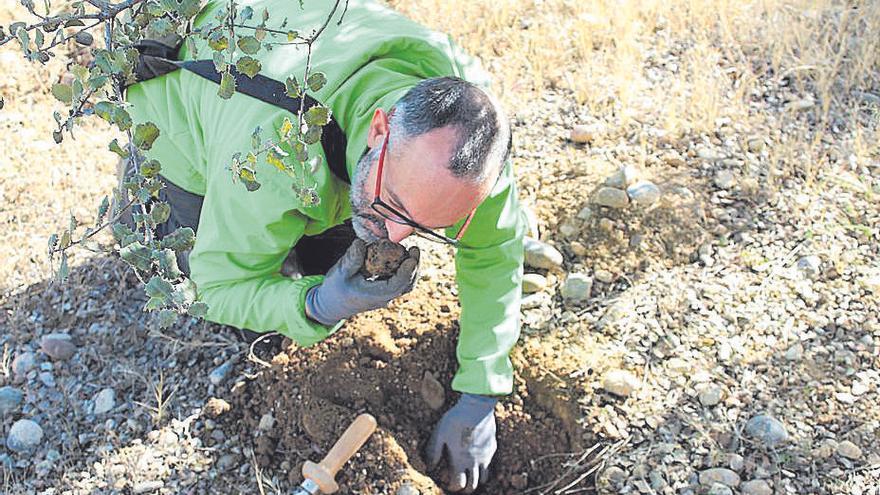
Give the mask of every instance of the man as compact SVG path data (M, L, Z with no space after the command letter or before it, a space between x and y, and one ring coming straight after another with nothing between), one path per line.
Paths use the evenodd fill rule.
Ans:
M512 169L508 162L510 131L502 109L488 91L486 73L445 36L429 30L369 0L351 0L340 24L334 17L313 47L313 66L326 73L328 83L312 97L328 106L347 139L345 162L352 186L337 178L325 165L313 174L319 204L307 207L295 198L292 179L260 160L256 167L262 187L252 193L233 181L229 166L233 153L249 151L253 128L278 129L289 112L237 92L229 101L217 98L217 84L183 69L130 87L128 97L135 122L152 121L163 131L147 155L160 161L168 187L162 194L172 203L172 221L197 228L197 238L187 264L201 297L209 306L207 320L259 332L277 331L304 346L317 342L337 331L347 317L384 306L413 287L419 260L418 249L411 248L399 270L388 280L368 281L359 272L367 242L385 237L397 243L413 233L456 245L456 273L462 310L457 355L459 366L451 387L462 395L435 427L427 452L428 462L436 465L445 451L451 468L450 490L472 492L482 481L496 449L494 407L499 397L512 392L512 368L508 355L518 336L524 221L518 204ZM330 10L326 2L308 2L303 11L290 0L258 0L246 3L259 13L266 7L275 19L290 18L288 29L308 30L322 23ZM287 44L258 54L264 75L278 81L304 72L306 51ZM278 273L291 250L297 254L303 277L294 280ZM210 3L195 21L196 27L210 21L226 1ZM198 46L201 57L211 53L206 46ZM309 153L324 155L318 144ZM194 58L182 49L180 59Z

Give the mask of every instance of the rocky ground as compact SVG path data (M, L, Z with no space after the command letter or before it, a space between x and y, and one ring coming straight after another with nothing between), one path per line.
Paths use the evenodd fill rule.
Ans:
M735 110L694 126L669 129L667 103L659 99L625 105L621 98L599 113L571 87L551 83L535 93L516 86L515 78L501 77L513 124L520 195L532 213L520 341L513 355L517 368L516 392L498 406L500 448L486 493L880 494L880 154L876 145L880 90L876 76L830 101L819 85L770 70L724 102ZM342 428L362 410L377 415L380 430L339 477L345 493L442 493L421 456L431 425L456 396L447 388L454 366L457 309L450 251L423 244L425 267L415 293L387 309L353 319L341 332L311 349L286 345L280 353L251 352L229 329L191 320L160 332L141 308L145 300L138 280L110 255L81 255L66 286L50 282L42 251L51 223L66 210L90 210L112 179L112 158L80 171L77 157L105 147L100 136L60 147L27 149L15 135L28 128L30 108L49 108L43 72L14 71L16 59L0 57L7 76L0 83L8 107L1 111L0 218L14 242L4 243L6 281L0 301L0 418L2 487L10 493L284 493L298 482L302 461L319 459ZM641 72L660 92L679 81L689 45L658 23L648 37ZM549 21L553 8L534 15L507 5L497 11L498 30L475 29L467 43L487 38L495 51ZM23 172L46 152L72 165L47 184ZM726 81L739 61L732 55L710 68L711 81ZM419 3L401 9L439 28L460 29L427 16ZM494 69L516 71L503 56L481 53ZM742 51L754 67L766 62L759 51ZM55 191L80 183L75 195L54 197ZM39 204L50 205L48 217L39 213Z

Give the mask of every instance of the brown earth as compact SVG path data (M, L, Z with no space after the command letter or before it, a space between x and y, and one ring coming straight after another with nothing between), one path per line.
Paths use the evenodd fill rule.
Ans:
M227 434L240 435L243 443L252 443L259 465L274 471L288 469L290 485L301 482L301 462L319 459L357 415L366 411L378 418L378 431L359 453L341 472L338 479L344 493L393 493L406 483L426 494L444 493L430 477L445 482L442 466L434 470L427 468L423 452L434 425L446 410L454 404L458 394L448 387L456 368L455 350L458 328L451 314L451 296L436 297L423 285L412 296L422 304L394 305L388 310L358 317L328 340L307 349L291 345L274 357L271 365L224 397L233 407L217 421ZM571 408L563 397L547 392L547 388L518 376L515 394L497 405L498 451L492 465L492 479L481 491L494 494L519 493L567 479L562 462L584 442L574 416L557 413ZM267 433L259 429L260 420L267 412L275 418L274 427ZM211 446L211 439L205 436L206 445Z

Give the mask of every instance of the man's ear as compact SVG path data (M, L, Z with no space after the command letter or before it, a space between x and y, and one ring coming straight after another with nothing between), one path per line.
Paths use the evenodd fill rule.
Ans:
M372 149L382 145L382 143L389 131L389 120L390 114L385 112L382 108L377 108L374 113L369 127L367 139L367 146Z

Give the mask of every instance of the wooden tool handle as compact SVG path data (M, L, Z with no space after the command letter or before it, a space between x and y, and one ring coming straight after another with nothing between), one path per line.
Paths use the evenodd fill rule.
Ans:
M335 492L339 489L334 477L341 468L360 448L374 431L377 423L373 416L365 413L358 416L346 430L319 464L308 461L303 465L303 477L315 481L322 493L330 494Z

